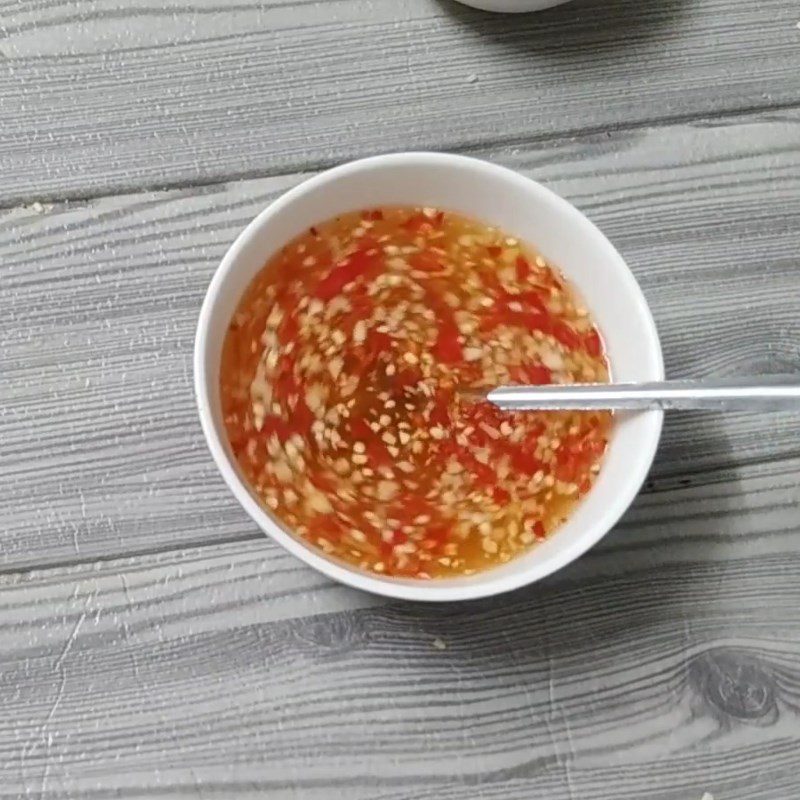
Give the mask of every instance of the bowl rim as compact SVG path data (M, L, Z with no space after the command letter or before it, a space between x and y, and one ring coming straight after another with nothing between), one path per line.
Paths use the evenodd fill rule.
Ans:
M571 0L457 0L467 6L480 10L498 14L503 13L517 14L520 13L531 13L546 10L559 5L569 2Z
M445 165L456 169L466 167L493 173L505 180L523 184L560 213L573 219L601 238L622 267L619 278L624 281L648 330L649 356L655 359L658 380L664 377L663 355L654 319L635 276L614 246L591 220L569 202L538 182L509 168L473 157L446 153L410 151L368 157L346 162L305 179L270 202L239 234L224 255L209 284L198 316L193 355L194 390L202 430L214 462L228 487L243 508L263 532L300 560L330 578L351 587L389 598L425 602L448 602L475 599L502 594L539 581L580 557L610 531L633 502L649 472L659 443L663 422L663 411L643 412L649 427L640 440L640 466L620 488L601 521L545 562L515 574L492 577L492 568L479 575L487 577L476 583L457 578L428 581L382 577L340 564L303 543L274 520L254 498L229 459L222 439L214 423L205 362L215 305L225 283L236 268L240 255L268 220L302 196L317 191L347 175L376 168L415 165Z

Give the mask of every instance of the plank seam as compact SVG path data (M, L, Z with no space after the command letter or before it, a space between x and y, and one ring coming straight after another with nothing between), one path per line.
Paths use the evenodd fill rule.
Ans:
M466 154L485 152L497 148L553 143L564 140L588 139L602 135L619 134L645 129L691 124L714 126L720 121L729 121L750 116L800 110L800 100L790 102L746 106L717 112L712 117L705 113L678 114L614 125L607 125L542 133L528 137L512 136L499 138L489 143L465 140L459 143L454 142L439 149L448 152ZM169 182L161 184L151 183L109 185L108 189L16 196L0 199L0 212L26 207L34 203L87 203L102 199L127 195L206 188L244 181L272 179L317 172L341 163L336 159L320 159L316 161L287 165L276 171L249 170L194 180Z

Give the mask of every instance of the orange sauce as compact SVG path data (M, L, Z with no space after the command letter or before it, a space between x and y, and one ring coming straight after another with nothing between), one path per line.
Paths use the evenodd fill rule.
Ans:
M333 557L375 573L424 579L468 574L508 561L554 531L593 484L606 446L611 416L607 413L501 412L488 403L465 401L455 387L608 381L602 338L562 276L527 246L482 223L440 210L393 207L346 214L312 227L271 258L244 294L224 341L220 386L226 430L239 467L265 505L299 537Z

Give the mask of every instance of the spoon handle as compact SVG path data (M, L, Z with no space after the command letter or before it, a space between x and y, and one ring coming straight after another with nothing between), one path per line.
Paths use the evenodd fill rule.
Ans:
M800 410L800 375L776 375L734 379L680 380L633 384L587 384L528 386L506 386L493 389L485 395L486 399L504 410L612 410L695 410L699 409L765 411Z

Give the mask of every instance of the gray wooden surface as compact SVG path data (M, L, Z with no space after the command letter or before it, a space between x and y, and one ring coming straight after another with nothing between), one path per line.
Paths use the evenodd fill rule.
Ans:
M191 387L191 345L198 307L212 271L237 231L272 198L319 167L372 152L423 147L471 152L509 165L545 182L587 212L620 248L645 289L662 335L668 371L675 376L800 370L800 8L794 0L585 0L523 19L489 16L437 0L262 1L0 0L0 778L0 798L354 798L358 800L702 800L791 800L800 792L800 415L675 416L669 422L650 482L617 529L580 561L539 585L492 601L441 608L389 603L333 585L265 540L232 500L214 470L196 423Z

